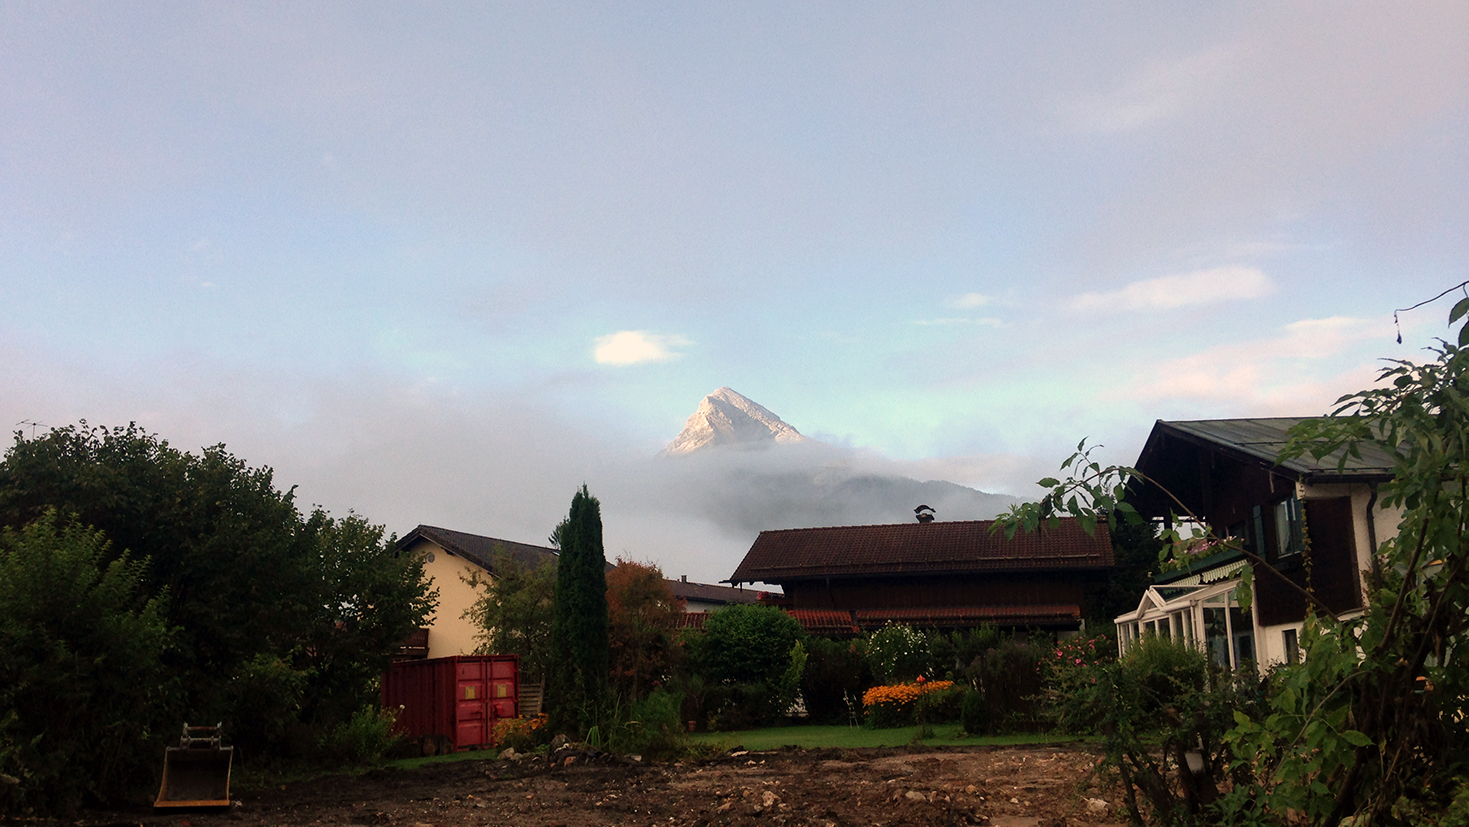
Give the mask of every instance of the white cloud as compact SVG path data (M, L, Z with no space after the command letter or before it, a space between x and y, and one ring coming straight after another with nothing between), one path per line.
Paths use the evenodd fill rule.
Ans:
M1164 310L1229 301L1258 298L1272 293L1276 287L1267 275L1257 268L1236 266L1199 270L1187 273L1134 282L1117 291L1083 293L1071 301L1072 309L1084 311L1121 310L1125 311Z
M966 309L987 306L992 302L991 298L983 294L971 292L951 300L947 303L950 307L958 309Z
M1085 130L1106 133L1130 131L1170 118L1189 105L1196 102L1225 76L1236 61L1230 49L1217 47L1178 60L1154 62L1126 83L1109 93L1074 102L1064 107L1075 122Z
M649 362L663 362L678 359L681 355L671 348L692 345L691 341L684 337L676 335L659 335L644 331L621 331L596 338L594 357L598 364L625 366Z
M1389 323L1343 317L1300 320L1283 327L1280 336L1211 347L1197 353L1152 364L1129 384L1115 392L1118 399L1222 403L1237 412L1253 415L1311 415L1325 412L1339 396L1371 385L1378 367L1371 361L1356 361L1350 353L1362 342L1387 343L1393 336Z

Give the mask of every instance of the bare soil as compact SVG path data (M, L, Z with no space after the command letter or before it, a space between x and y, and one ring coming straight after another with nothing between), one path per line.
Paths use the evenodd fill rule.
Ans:
M1116 825L1125 821L1115 789L1107 788L1094 775L1098 757L1084 747L1066 746L803 750L791 748L769 752L737 752L706 760L669 764L627 763L625 758L580 756L552 767L546 757L444 763L412 770L380 769L358 776L337 776L255 790L235 789L239 803L228 811L156 813L150 809L83 813L73 824L93 826L126 824L219 827L286 824L401 825L408 827L449 827L453 825L524 825L578 827L609 825L814 825L824 827L855 825L988 825L992 827L1071 827L1075 825Z

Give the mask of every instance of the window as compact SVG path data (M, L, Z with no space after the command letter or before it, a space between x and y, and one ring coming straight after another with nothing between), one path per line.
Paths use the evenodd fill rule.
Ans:
M1287 664L1296 664L1300 662L1300 654L1298 642L1298 633L1296 629L1287 629L1282 632L1285 660Z
M1301 502L1293 497L1273 505L1277 557L1284 557L1300 553L1303 549L1301 513Z

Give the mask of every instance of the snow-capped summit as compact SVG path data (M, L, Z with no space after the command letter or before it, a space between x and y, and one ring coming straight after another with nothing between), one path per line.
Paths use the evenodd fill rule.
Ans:
M685 455L707 446L734 444L782 443L802 441L808 439L772 412L728 387L722 387L704 398L681 432L661 454L665 456Z

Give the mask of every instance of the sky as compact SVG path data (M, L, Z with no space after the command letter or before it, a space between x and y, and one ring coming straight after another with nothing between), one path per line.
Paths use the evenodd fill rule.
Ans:
M401 535L423 523L526 542L542 543L584 481L602 501L608 551L708 582L727 578L754 536L661 496L691 473L655 458L707 393L729 385L860 466L1026 497L1086 437L1112 462L1132 462L1155 420L1323 414L1338 396L1370 385L1382 358L1417 358L1446 328L1451 297L1412 312L1393 314L1469 279L1469 3L1138 3L67 3L0 3L0 423L28 435L71 423L140 424L186 450L219 443L338 516L353 510Z

